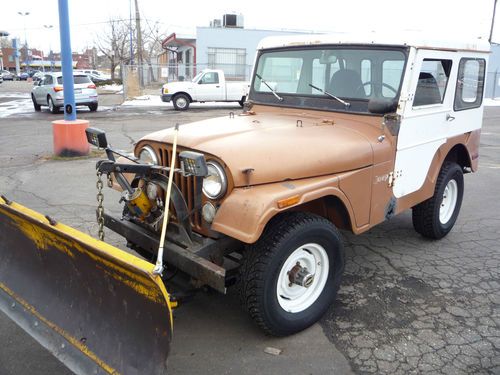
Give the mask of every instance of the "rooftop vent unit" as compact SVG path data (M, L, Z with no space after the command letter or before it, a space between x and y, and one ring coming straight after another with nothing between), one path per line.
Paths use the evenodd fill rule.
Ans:
M223 27L228 28L243 28L244 26L244 18L242 14L236 15L238 14L224 14L223 17Z
M215 28L221 28L222 26L222 21L219 19L215 19L211 21L210 22L210 27Z

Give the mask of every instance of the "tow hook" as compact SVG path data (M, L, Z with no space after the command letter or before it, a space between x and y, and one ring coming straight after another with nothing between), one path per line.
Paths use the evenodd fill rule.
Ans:
M288 275L290 283L289 286L293 286L291 285L294 284L307 288L311 286L314 280L314 275L309 272L306 267L302 267L298 261L295 266L288 272Z

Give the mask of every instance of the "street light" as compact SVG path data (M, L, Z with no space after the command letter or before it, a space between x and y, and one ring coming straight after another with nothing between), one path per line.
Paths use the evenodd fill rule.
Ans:
M28 66L28 46L27 42L26 25L26 16L27 16L31 13L29 12L18 12L19 15L23 17L24 32L25 40L25 66L26 70Z
M50 30L53 28L53 25L43 25L44 28L48 31L49 37L49 57L51 68L50 70L53 71L53 62L52 55L53 57L51 46ZM45 72L45 65L44 63L43 69Z

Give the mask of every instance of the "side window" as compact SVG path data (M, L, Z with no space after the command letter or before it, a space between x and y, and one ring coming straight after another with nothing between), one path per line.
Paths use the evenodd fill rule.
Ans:
M218 84L219 82L219 78L218 73L214 72L209 72L205 73L201 80L201 83L204 84Z
M418 80L413 103L413 107L443 103L447 85L451 70L452 60L424 59L422 65Z
M52 84L52 77L48 75L45 75L45 76L42 82L42 85L48 85Z
M459 64L457 84L456 88L454 106L454 110L457 111L466 109L477 108L482 104L485 69L485 60L483 59L462 58Z

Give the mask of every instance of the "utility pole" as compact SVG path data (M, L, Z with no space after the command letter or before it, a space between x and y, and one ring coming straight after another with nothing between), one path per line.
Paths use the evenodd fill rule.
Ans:
M138 64L139 82L141 87L145 86L144 85L142 65L143 65L143 52L142 37L140 21L140 14L138 6L138 0L135 0L136 21L137 37L137 42L138 60Z
M490 45L492 41L492 39L494 28L495 17L497 2L497 0L494 0L493 14L492 18L490 34L489 39Z
M129 28L130 48L130 61L129 65L132 66L134 65L133 43L133 37L132 18L132 4L131 0L129 0Z
M26 71L29 70L29 59L28 55L29 53L27 40L26 27L26 18L29 14L30 16L30 12L18 12L18 13L23 19L24 30L25 44L25 69Z

